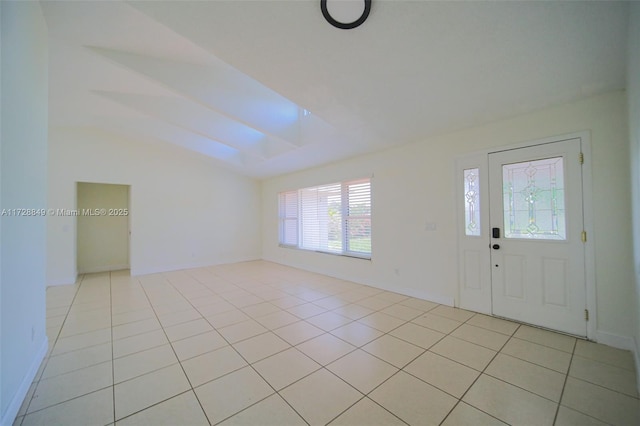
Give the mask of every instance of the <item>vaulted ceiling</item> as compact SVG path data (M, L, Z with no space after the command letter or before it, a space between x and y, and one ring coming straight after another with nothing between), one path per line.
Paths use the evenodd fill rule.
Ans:
M456 2L374 0L368 20L355 30L339 30L324 20L318 0L282 1L236 1L42 2L50 38L50 124L55 127L94 127L135 140L173 144L205 155L222 165L251 177L264 178L420 140L430 136L523 113L607 91L625 88L627 4L620 2ZM355 0L342 9L358 12L363 2ZM340 5L329 0L330 10L341 12Z

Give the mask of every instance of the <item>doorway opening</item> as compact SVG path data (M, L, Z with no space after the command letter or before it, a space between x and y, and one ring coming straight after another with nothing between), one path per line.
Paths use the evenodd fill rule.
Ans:
M77 196L77 265L79 273L90 273L129 269L130 265L130 185L78 182L76 190Z

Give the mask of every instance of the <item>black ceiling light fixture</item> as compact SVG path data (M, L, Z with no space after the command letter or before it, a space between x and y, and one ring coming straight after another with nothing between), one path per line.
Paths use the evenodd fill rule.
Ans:
M327 5L327 0L321 0L321 10L325 18L329 23L335 27L342 29L352 29L357 27L364 23L368 16L370 12L371 6L371 0L364 0L364 9L360 17L356 20L352 22L347 23L338 21L332 17L328 10Z

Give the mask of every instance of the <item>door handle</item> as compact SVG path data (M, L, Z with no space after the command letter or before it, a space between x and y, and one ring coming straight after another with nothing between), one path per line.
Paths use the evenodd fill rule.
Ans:
M500 249L500 245L499 244L495 244L491 247L496 250Z

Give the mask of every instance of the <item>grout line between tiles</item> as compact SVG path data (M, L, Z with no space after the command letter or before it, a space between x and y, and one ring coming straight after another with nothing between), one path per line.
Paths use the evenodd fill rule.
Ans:
M191 381L178 357L164 328L161 324L160 325L163 332L175 356L186 379L189 384L190 389L193 393L208 423L211 425L212 423L201 402L195 390ZM141 281L139 285L140 285L149 302L154 313L157 321L160 323L158 316L158 315L149 296L147 291ZM144 411L150 407L146 407L137 412ZM173 398L178 395L174 395L166 400ZM168 280L167 282L171 285L175 288ZM115 408L115 401L114 403L114 410Z
M491 359L482 370L473 382L469 385L464 393L459 397L457 401L446 416L442 420L441 425L448 418L458 405L462 402L466 403L463 400L466 395L473 387L480 378L485 372L488 367L502 350L503 350L509 340L508 339L494 355ZM479 408L467 403L469 405L478 410L501 422L505 423L505 422L489 413ZM519 324L514 333L520 328ZM474 317L472 317L466 320L468 321Z
M226 418L221 420L220 422L216 423L217 424L224 421L229 418L234 416L242 412L264 400L274 394L276 394L285 401L288 406L306 422L306 420L292 405L283 397L279 393L255 368L229 341L225 336L218 332L218 330L211 324L207 321L213 328L221 337L228 345L230 347L248 364L235 370L234 370L227 373L208 382L204 383L198 386L202 386L206 384L219 379L229 374L231 374L243 368L250 367L273 391L273 393L248 406ZM186 377L197 400L206 417L208 422L213 425L202 405L198 396L186 372L183 367L181 361L180 363L181 367ZM294 347L287 342L286 342L290 347ZM267 332L259 334L260 335L264 334ZM181 292L177 289L176 289L179 293ZM318 371L317 369L313 372ZM252 337L257 337L256 335ZM284 350L288 350L288 348ZM240 342L235 342L238 343ZM177 353L176 356L177 358ZM314 373L309 373L312 374Z

